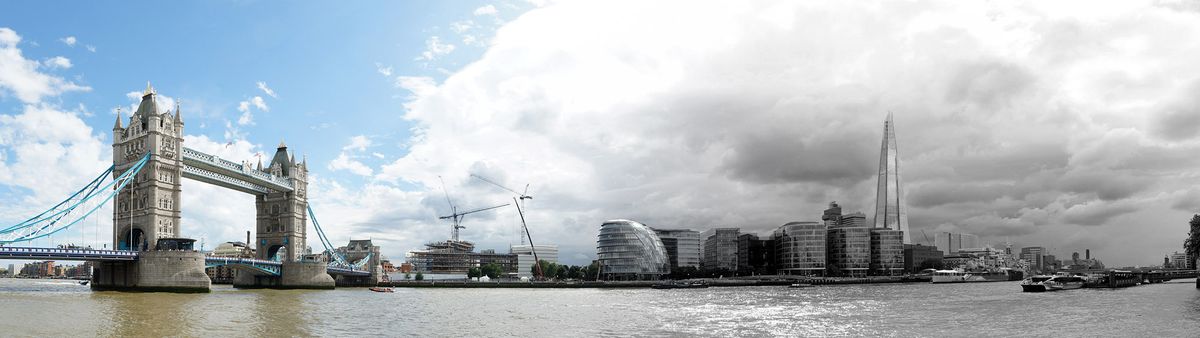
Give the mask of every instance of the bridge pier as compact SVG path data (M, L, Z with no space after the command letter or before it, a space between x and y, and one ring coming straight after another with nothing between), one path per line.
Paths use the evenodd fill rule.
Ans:
M284 289L334 289L335 281L326 271L326 263L317 261L303 261L299 262L283 262L280 268L280 276L256 275L245 271L237 270L233 284L236 288L261 288Z
M178 292L185 293L201 293L210 291L211 281L205 273L205 259L203 253L190 251L148 251L139 253L139 259L135 261L109 261L95 262L93 276L90 285L92 290L101 291L113 290L118 291Z

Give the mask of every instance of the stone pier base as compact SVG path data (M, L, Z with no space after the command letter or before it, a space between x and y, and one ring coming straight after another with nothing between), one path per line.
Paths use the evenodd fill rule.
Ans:
M336 285L346 287L366 287L377 286L379 283L379 279L374 276L348 276L340 275L336 277Z
M335 285L334 279L326 272L327 265L322 262L284 262L281 267L281 276L256 275L247 271L237 270L233 285L238 288L262 288L285 289L334 289Z
M137 261L123 262L96 262L90 284L92 289L98 291L112 290L119 291L180 292L187 293L210 292L211 282L205 271L204 255L200 252L186 251L148 251L141 252Z

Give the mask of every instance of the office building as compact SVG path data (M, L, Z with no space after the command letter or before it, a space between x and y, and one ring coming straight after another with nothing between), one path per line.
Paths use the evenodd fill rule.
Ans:
M871 255L870 266L871 273L877 275L895 275L900 273L904 267L903 251L904 247L902 231L882 228L872 228L870 231L870 251Z
M944 232L941 232L935 235L935 246L942 250L945 256L949 256L954 254L963 249L980 249L982 247L977 236L969 234Z
M859 277L866 276L870 268L871 256L871 228L865 227L856 227L841 226L827 229L827 264L832 273L839 276L850 276Z
M656 280L670 273L670 265L665 248L661 240L652 229L638 222L627 220L611 220L604 222L601 226L597 242L597 254L600 270L599 274L601 280Z
M662 241L667 252L672 270L683 266L684 267L700 268L701 254L702 243L699 232L688 229L653 229Z
M926 269L940 269L943 264L943 252L936 247L917 244L904 244L904 270L908 272L913 273Z
M861 212L856 212L841 216L840 222L837 226L846 227L868 227L867 222L866 215Z
M884 124L884 131L880 157L877 186L876 207L873 222L873 228L884 228L901 231L903 244L910 244L907 210L902 191L902 183L899 171L900 158L898 154L893 115L889 112Z
M537 260L545 261L551 263L558 263L558 246L551 244L527 245L510 245L510 254L517 255L517 262L516 271L518 277L523 277L532 278L535 259L534 251L536 251Z
M746 233L738 236L737 247L737 259L738 275L758 275L775 274L776 268L776 246L774 238L761 239L755 234Z
M1020 254L1020 259L1025 260L1032 271L1039 272L1043 271L1045 264L1044 256L1046 252L1044 247L1026 247L1021 249Z
M829 204L829 208L825 209L822 216L822 220L827 227L831 226L835 226L839 225L841 221L842 211L841 207L834 201Z
M828 239L826 226L816 222L790 222L781 226L773 233L776 248L777 274L820 276L825 275L828 255L826 245Z
M1164 268L1169 268L1186 269L1188 265L1187 262L1187 256L1185 253L1175 252L1169 256L1169 266L1164 266Z
M701 238L704 248L702 262L703 269L725 270L731 272L737 272L737 238L740 233L739 228L717 228L706 231L701 234Z

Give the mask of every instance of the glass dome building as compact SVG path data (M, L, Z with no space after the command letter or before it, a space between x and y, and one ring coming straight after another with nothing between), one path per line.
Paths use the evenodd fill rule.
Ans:
M611 220L604 222L601 226L597 243L600 280L656 280L670 272L669 259L664 245L652 228L638 222L627 220Z

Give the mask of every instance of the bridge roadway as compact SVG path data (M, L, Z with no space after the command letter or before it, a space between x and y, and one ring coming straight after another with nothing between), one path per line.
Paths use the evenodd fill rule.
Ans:
M0 259L54 260L59 261L136 261L139 257L139 253L134 251L102 250L77 248L54 248L14 247L0 246ZM283 262L245 258L205 257L206 268L224 265L242 265L272 275L278 275ZM332 275L359 276L369 276L370 272L366 270L360 270L330 265L326 271Z

